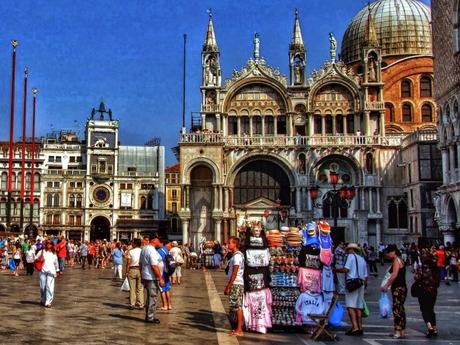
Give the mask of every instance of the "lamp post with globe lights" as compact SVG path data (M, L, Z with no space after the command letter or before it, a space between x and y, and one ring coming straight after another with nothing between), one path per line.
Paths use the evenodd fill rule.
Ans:
M350 208L351 202L355 196L355 190L354 186L348 186L344 184L341 188L337 189L338 184L341 176L335 171L330 171L329 176L329 181L332 186L332 190L327 191L323 198L323 202L331 205L332 209L332 216L334 221L333 226L333 231L337 226L337 220L339 216L340 208ZM316 185L309 188L310 197L313 203L313 208L320 208L324 206L320 204L315 202L320 195L320 187Z

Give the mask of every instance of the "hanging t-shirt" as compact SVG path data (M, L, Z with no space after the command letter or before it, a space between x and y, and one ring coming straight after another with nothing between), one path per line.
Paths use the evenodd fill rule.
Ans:
M313 324L313 322L308 315L311 314L323 314L324 310L323 298L321 294L317 293L303 292L299 297L296 303L295 307L297 314L297 318L300 323L300 320L302 324Z
M311 292L320 293L321 291L321 270L315 269L305 268L301 267L298 272L297 283L302 293L307 291Z
M269 284L269 268L267 267L256 268L250 267L246 267L244 274L245 288L246 291L253 291L268 288Z
M267 249L247 249L246 252L246 260L247 266L252 267L262 267L269 266L270 260L270 255L268 247Z
M244 306L245 312L245 319L246 329L262 333L266 333L268 328L272 328L272 295L270 289L264 289L259 291L247 292L245 295L245 301Z
M233 255L229 262L228 279L229 277L229 280L233 273L233 269L235 265L239 266L237 275L233 283L233 285L244 285L244 258L243 254L239 251L238 251L233 254Z
M303 247L298 256L299 264L302 267L319 269L321 264L319 256L320 252L320 248L316 249L310 246L306 246L308 247Z
M328 266L323 266L322 273L322 291L325 292L331 292L335 291L334 276L332 269Z
M331 249L332 247L332 240L330 234L324 234L320 233L319 236L319 240L321 248L326 249Z

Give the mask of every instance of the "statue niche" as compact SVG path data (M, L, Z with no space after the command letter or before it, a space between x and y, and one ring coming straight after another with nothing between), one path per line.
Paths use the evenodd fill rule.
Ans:
M294 59L294 84L297 85L302 85L304 82L304 63L301 57L297 55Z
M377 80L377 68L378 70L377 62L377 58L374 53L372 53L368 55L368 63L367 61L368 69L368 81L371 82L376 82Z
M204 84L207 86L217 86L218 74L218 63L215 54L210 54L205 58L204 73Z

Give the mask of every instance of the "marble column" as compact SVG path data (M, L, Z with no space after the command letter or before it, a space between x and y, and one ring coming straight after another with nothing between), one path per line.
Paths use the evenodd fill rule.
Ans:
M373 203L372 192L372 188L369 188L368 192L369 196L369 199L368 203L369 207L369 212L372 213L374 212Z
M380 114L380 130L379 132L380 136L385 136L385 118L384 111L381 111Z
M184 244L189 242L189 233L188 229L189 225L189 220L182 219L182 243Z
M365 115L364 119L364 123L365 129L364 127L363 135L368 136L369 136L373 133L370 133L370 113L369 111L365 111L364 115Z
M238 115L237 120L237 134L239 138L241 135L241 119Z
M213 200L213 206L214 210L212 211L217 211L219 203L219 197L218 190L218 186L215 185L214 187Z
M449 148L449 153L450 171L450 182L453 183L456 181L457 181L457 176L455 166L455 158L456 160L454 148L455 147L451 146Z
M219 210L223 211L224 210L223 199L223 187L221 186L217 187L219 188Z
M201 114L202 126L202 130L205 130L206 128L206 114L204 113Z
M314 119L313 114L309 114L308 129L308 133L307 131L308 136L310 136L311 137L314 133Z
M343 118L343 131L344 135L347 135L348 131L347 126L347 115L344 115Z
M215 114L216 119L217 133L220 133L221 129L222 125L221 127L221 118L220 114Z
M325 136L325 132L326 128L325 129L326 125L325 127L326 122L325 120L325 116L321 116L322 126L321 131L321 135L324 136Z
M301 189L300 187L296 187L296 211L298 217L301 213Z
M442 164L443 180L443 184L445 185L449 184L449 180L448 175L449 177L449 154L446 148L443 148L442 151Z
M214 239L222 243L221 230L221 226L222 220L215 220L215 234Z

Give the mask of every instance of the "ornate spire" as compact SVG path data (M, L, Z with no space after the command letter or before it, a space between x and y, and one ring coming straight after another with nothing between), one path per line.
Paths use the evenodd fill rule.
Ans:
M208 10L209 18L207 32L205 40L203 46L203 52L218 52L218 48L216 39L214 31L212 17L212 13L211 9Z
M290 45L290 50L305 50L304 44L301 31L298 13L298 11L296 8L295 13L295 19L293 31L293 36Z
M364 43L368 46L377 47L378 45L377 33L375 28L375 24L371 11L371 6L369 2L368 4L368 14L366 26L365 37Z

